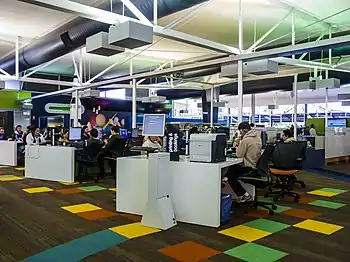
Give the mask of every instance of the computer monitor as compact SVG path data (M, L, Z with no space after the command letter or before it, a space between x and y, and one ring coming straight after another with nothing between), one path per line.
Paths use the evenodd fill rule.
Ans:
M101 139L102 139L103 135L103 129L99 127L94 128L98 131L98 138Z
M338 119L334 118L336 119L328 119L328 127L331 128L346 128L347 126L347 120L344 118L343 120L342 118Z
M128 134L127 129L120 129L120 136L125 139L127 139L128 138Z
M145 114L143 118L143 136L164 136L165 122L165 114Z
M131 137L134 138L138 138L139 136L139 129L137 128L133 128L131 133Z
M70 128L69 131L69 140L74 141L81 140L82 132L81 128Z

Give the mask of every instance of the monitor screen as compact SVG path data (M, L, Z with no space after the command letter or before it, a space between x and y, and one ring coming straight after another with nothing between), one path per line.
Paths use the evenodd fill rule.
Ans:
M120 136L125 139L127 139L128 138L128 134L127 129L120 129Z
M346 128L347 126L346 119L328 119L328 127L331 128Z
M69 131L69 140L74 141L81 140L82 131L81 128L70 128Z
M132 131L131 137L134 138L138 138L139 136L139 129L137 128L133 128Z
M98 131L98 138L101 139L102 139L103 135L103 129L99 127L94 128Z
M143 118L143 136L164 136L165 122L165 114L145 114Z

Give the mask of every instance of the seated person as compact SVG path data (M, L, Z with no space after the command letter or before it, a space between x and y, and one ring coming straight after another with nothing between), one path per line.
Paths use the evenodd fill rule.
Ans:
M62 135L59 137L58 142L63 143L69 143L69 133L67 129L66 129L62 131Z
M7 140L7 136L6 136L4 128L0 127L0 140Z
M42 134L40 134L40 129L38 127L34 126L33 126L30 131L31 132L26 135L26 145L37 145L42 143L46 141L45 140Z
M12 138L15 141L22 141L22 138L24 133L22 129L22 126L21 125L17 125L16 127L13 135Z
M228 182L238 198L238 202L246 202L252 200L252 196L248 193L237 179L237 178L242 176L248 173L255 168L258 161L261 155L262 144L260 132L254 129L252 129L248 122L243 122L239 124L238 129L240 133L240 138L235 141L238 145L236 149L236 154L238 158L243 158L243 165L236 165L232 166L225 170Z
M285 129L287 130L283 130L282 139L284 143L296 142L296 140L293 135L292 131L289 129Z
M162 149L161 143L161 139L157 136L150 136L146 138L145 139L145 140L143 144L142 143L142 147L147 147L157 149L159 150Z
M108 140L105 140L105 145L104 145L100 154L99 160L100 168L100 176L103 177L105 176L104 161L104 157L109 157L114 158L118 157L123 156L125 148L126 140L121 137L119 128L115 126L114 126L110 129L111 134ZM111 168L114 172L113 168Z

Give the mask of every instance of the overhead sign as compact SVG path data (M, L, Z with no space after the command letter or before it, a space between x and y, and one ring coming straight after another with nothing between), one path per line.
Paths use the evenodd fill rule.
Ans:
M45 110L47 113L56 114L70 114L71 105L69 104L50 103L49 103L45 105ZM85 111L84 105L83 107L81 104L81 113L83 114Z

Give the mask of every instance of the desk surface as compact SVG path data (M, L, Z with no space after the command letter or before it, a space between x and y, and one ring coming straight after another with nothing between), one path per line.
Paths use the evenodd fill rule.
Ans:
M180 160L178 161L171 161L171 163L178 164L198 165L217 165L221 168L224 168L233 165L242 163L244 161L240 158L227 158L226 161L222 162L215 163L197 162L191 162L188 157L184 156L180 156ZM148 158L144 155L136 155L138 156L133 156L118 158L118 161L129 160L148 160Z

